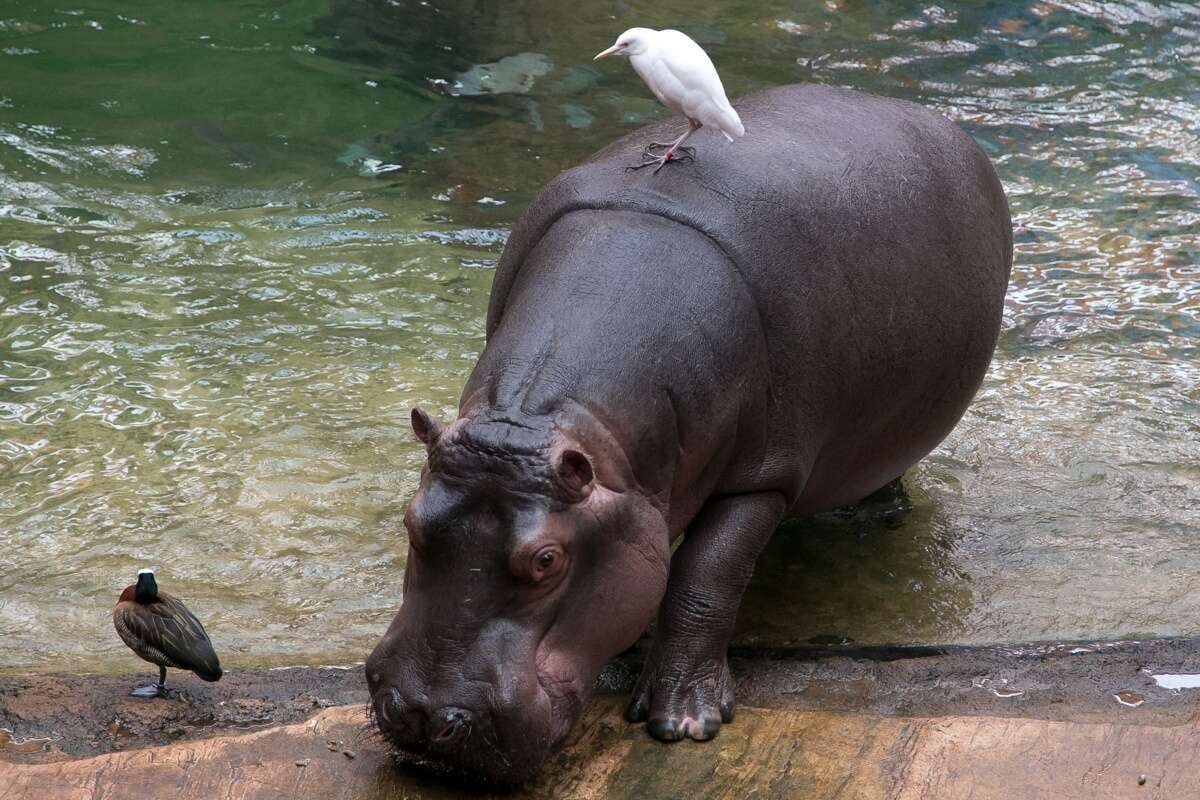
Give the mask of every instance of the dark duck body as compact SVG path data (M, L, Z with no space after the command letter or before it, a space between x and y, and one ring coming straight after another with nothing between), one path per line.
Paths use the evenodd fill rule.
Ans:
M205 681L218 681L222 674L218 658L203 626L194 614L178 599L158 589L152 572L143 569L138 576L138 582L125 588L118 600L113 612L114 627L124 643L142 659L160 667L158 684L133 690L133 696L151 697L165 692L166 667L191 671Z

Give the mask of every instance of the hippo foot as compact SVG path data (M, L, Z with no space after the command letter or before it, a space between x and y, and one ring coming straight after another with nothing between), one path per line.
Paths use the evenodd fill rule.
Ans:
M699 742L714 738L723 723L732 722L734 715L733 685L726 658L722 655L719 659L707 660L693 667L651 657L644 667L625 712L626 719L631 722L646 722L647 731L657 740L669 742L690 738Z

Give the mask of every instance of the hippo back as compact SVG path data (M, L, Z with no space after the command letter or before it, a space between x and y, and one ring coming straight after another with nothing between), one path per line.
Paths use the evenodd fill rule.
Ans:
M812 510L846 501L892 478L932 449L957 422L982 380L998 334L1012 254L1011 222L1003 190L986 156L969 136L942 116L908 102L818 85L795 85L746 96L734 104L745 122L746 135L732 144L706 128L693 137L697 161L668 165L660 172L626 170L649 140L671 140L683 121L669 120L633 132L552 181L519 220L506 246L494 280L487 327L489 338L497 331L522 263L555 223L573 211L605 209L666 217L702 233L724 254L750 294L768 347L771 439L781 453L801 449L811 454L802 480L811 503L796 502L794 510Z

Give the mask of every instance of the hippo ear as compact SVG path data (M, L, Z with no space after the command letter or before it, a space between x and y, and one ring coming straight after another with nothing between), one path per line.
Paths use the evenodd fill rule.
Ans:
M411 422L414 433L419 440L426 445L427 449L433 448L443 431L443 426L418 407L414 407L411 412Z
M566 449L560 454L556 468L556 477L560 493L565 500L570 503L578 503L585 499L590 493L593 485L594 473L590 462L584 454L576 450Z

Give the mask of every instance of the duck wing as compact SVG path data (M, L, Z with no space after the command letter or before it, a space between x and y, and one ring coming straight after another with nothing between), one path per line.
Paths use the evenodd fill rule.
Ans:
M119 618L118 631L128 644L126 633L138 643L129 645L141 655L142 650L163 655L169 666L192 671L204 680L217 681L222 674L218 658L202 623L177 598L160 591L156 601L148 604L129 602L119 603L114 616Z

